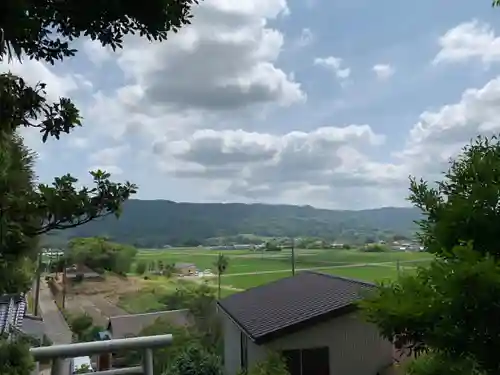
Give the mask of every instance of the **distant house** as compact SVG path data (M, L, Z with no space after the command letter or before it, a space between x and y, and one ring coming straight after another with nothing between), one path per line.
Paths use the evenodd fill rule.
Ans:
M196 273L197 269L196 265L192 263L175 263L174 267L178 274L183 275L192 275Z
M66 268L66 272L65 277L66 277L66 281L70 282L78 278L88 280L99 280L103 279L103 276L88 267L84 265L74 265Z
M115 316L109 318L108 323L107 330L111 335L113 339L131 337L139 335L143 329L153 324L159 318L166 320L175 326L185 326L191 323L190 315L188 309L182 309L180 310L173 310L138 314L134 314Z
M393 344L381 337L376 327L363 321L356 313L356 302L368 291L374 288L374 284L313 272L303 272L296 275L229 296L218 303L224 319L224 359L226 375L235 375L242 369L246 369L266 357L269 350L281 352L286 360L291 375L309 374L320 375L340 374L375 375L393 364Z
M44 325L43 318L27 314L27 304L25 296L21 294L0 295L0 334L10 334L26 336L32 339L35 346L43 343L45 335L45 327Z
M27 308L27 304L25 296L21 294L10 294L6 295L0 295L0 334L9 333L14 329L21 330L23 322L24 317L26 313Z

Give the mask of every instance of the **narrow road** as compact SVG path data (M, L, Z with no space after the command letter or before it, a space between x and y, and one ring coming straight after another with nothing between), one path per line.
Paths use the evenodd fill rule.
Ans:
M68 344L72 342L72 333L65 320L58 308L55 302L52 294L45 280L41 280L40 287L40 297L39 302L40 310L44 323L45 333L54 345L64 344ZM70 371L70 360L65 360L65 366L68 370L67 375Z

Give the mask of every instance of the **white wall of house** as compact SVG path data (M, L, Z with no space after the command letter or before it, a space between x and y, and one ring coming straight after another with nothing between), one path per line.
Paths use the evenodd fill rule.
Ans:
M328 346L330 358L330 375L375 375L381 370L392 363L393 347L390 342L381 338L376 327L363 321L354 314L349 314L283 337L264 345L258 346L248 339L248 360L249 366L265 358L268 350L280 350L303 349ZM240 330L227 316L224 323L225 347L225 367L226 375L235 375L240 368Z

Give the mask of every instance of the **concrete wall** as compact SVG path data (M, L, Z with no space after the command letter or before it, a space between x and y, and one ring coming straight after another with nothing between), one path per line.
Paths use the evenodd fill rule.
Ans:
M282 350L301 349L328 346L330 355L330 375L375 375L392 363L393 347L391 343L381 338L376 327L361 320L354 313L315 326L308 329L283 337L265 345L259 346L248 340L248 360L249 366L265 358L269 350ZM225 367L226 375L235 375L239 369L240 363L240 332L238 327L227 317L224 321L225 355Z

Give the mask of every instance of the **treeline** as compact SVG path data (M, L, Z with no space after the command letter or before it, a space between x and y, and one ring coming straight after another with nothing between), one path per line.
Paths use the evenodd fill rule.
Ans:
M111 218L104 218L74 229L54 234L50 237L44 239L45 244L55 246L62 245L74 237L106 236L112 241L136 246L142 248L147 247L215 245L224 245L228 243L255 243L255 237L271 238L290 237L303 237L316 238L331 242L362 243L389 238L395 235L412 236L415 230L414 220L419 218L419 211L413 208L383 208L371 210L351 211L341 211L318 209L308 206L269 205L259 204L211 204L179 203L161 200L152 201L142 200L130 200L125 203L122 216L118 221ZM241 235L248 232L252 235Z
M113 272L117 274L124 275L131 270L132 264L134 263L137 250L134 246L129 245L125 245L110 241L106 238L102 237L91 237L87 238L75 238L69 241L65 248L64 255L51 263L52 271L62 271L64 266L75 265L77 273L85 266L99 273L107 271Z

